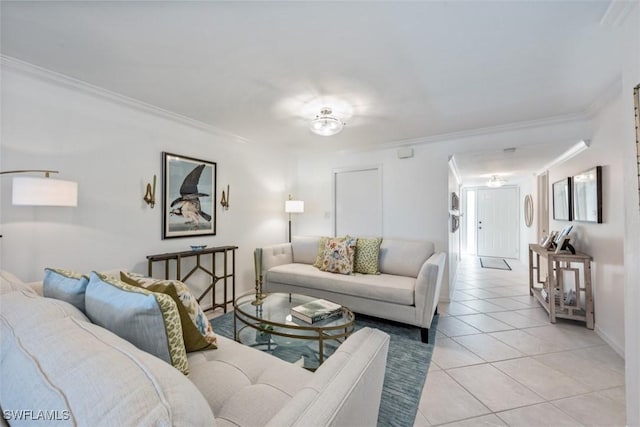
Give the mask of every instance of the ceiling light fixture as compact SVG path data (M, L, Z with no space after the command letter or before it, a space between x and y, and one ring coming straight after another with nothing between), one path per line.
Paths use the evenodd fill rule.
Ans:
M502 186L506 184L506 180L503 178L496 175L493 175L489 181L487 182L487 186L493 188L497 188Z
M324 107L316 117L316 118L311 121L310 126L310 130L317 135L326 136L331 136L340 132L346 123L344 123L332 114L332 109L328 107Z

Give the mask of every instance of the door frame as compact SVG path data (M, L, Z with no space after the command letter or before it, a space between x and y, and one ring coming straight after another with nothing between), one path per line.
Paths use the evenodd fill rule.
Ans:
M542 173L538 174L536 178L537 190L537 202L535 211L537 211L537 231L536 229L538 243L549 234L549 175L547 170Z

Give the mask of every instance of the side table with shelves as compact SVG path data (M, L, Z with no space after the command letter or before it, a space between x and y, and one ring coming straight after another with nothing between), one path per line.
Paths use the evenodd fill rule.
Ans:
M235 301L235 251L239 248L236 246L221 246L195 250L185 251L151 255L147 255L148 263L148 275L151 277L153 273L153 264L157 262L164 262L164 273L165 279L170 279L170 262L175 260L176 272L175 279L185 282L198 270L202 271L211 278L210 284L197 299L199 304L210 290L212 297L212 305L207 310L214 310L221 307L227 313L227 306ZM183 261L196 256L196 264L186 274L182 274ZM216 301L216 285L222 280L223 288L223 299L220 303ZM221 276L216 272L216 259L217 255L221 255L223 259L223 270ZM203 257L208 255L211 257L211 270L204 267L201 262ZM228 286L229 280L231 283L231 296L228 295Z
M594 329L594 309L591 276L591 256L583 253L573 253L562 251L558 252L550 251L537 244L529 244L529 279L530 295L534 296L549 314L550 323L555 323L557 318L561 318L582 321L586 323L587 328ZM543 280L540 273L541 259L546 259L547 274ZM571 290L575 293L575 299L573 303L565 301L565 293ZM566 272L573 273L573 286L565 282L565 276Z

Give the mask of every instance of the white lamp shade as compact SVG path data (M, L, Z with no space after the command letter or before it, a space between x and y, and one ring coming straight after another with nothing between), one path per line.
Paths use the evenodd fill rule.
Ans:
M285 201L285 212L288 213L303 213L304 211L304 201L294 200L289 200Z
M26 177L13 177L12 201L12 205L38 206L77 206L77 196L78 186L77 182L59 180L48 178Z

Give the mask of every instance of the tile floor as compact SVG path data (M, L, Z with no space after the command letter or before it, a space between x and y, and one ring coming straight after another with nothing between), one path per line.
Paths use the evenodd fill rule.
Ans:
M528 293L528 266L509 260L512 271L481 268L477 257L467 256L460 265L452 303L438 305L440 316L434 353L423 391L414 427L442 425L451 426L546 426L574 425L625 426L624 361L598 336L580 323L559 320L555 325L549 323L547 314Z

